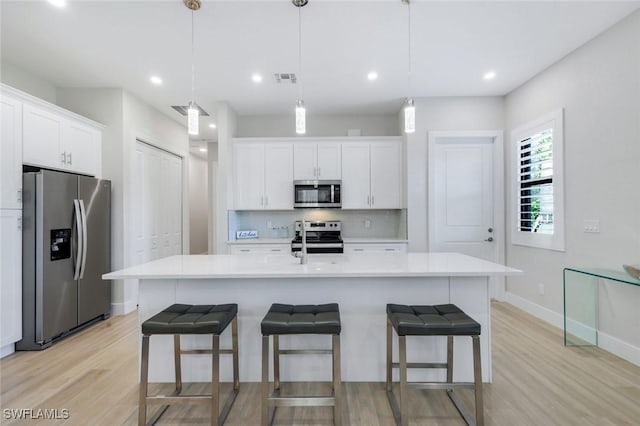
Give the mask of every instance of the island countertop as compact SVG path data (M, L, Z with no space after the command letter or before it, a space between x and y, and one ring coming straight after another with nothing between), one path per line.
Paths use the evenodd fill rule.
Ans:
M300 260L287 254L195 255L181 255L168 257L103 275L103 279L218 279L241 278L293 278L404 277L440 277L501 276L518 274L522 271L498 264L457 253L350 253L348 254L310 254L306 265L301 265Z

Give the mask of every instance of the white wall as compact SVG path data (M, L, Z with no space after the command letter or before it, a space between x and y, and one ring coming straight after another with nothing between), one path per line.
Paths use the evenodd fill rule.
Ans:
M525 275L508 278L508 292L517 296L519 301L546 314L548 319L558 321L563 310L562 269L567 266L620 268L621 263L640 263L640 199L638 186L640 176L640 13L636 12L609 30L575 51L510 94L506 98L506 120L508 129L512 129L551 111L564 107L565 117L565 171L566 253L507 245L507 261L509 265L524 270ZM602 331L634 346L640 352L640 311L637 306L640 295L640 288L627 285L611 284L602 287L600 303L600 327ZM596 235L583 233L583 220L600 219L601 232ZM514 180L511 162L512 144L506 133L506 168L509 178ZM508 193L508 224L512 216L512 193ZM538 294L538 283L544 284L544 295Z
M0 65L0 81L15 88L47 101L56 104L56 87L44 78L27 71L3 60Z
M215 217L213 219L214 224L213 231L215 244L213 253L218 254L227 254L227 248L228 212L232 205L232 138L236 136L238 118L236 113L230 105L226 103L219 103L217 109L218 131L218 140L217 161L213 161L212 168L215 172L213 179L215 183L215 200L212 199L214 206Z
M208 216L209 204L208 165L207 161L193 154L189 154L189 223L190 241L189 254L201 254L208 252Z
M504 130L504 97L435 97L433 98L414 98L416 107L416 132L404 136L406 142L405 149L407 217L407 231L409 242L409 251L417 252L428 251L428 208L427 204L428 198L428 131L465 130ZM402 109L398 114L401 122L403 115ZM398 128L398 117L393 124Z
M305 136L346 136L349 129L361 129L361 136L399 136L395 115L370 115L366 116L352 115L341 116L335 115L319 116L307 115L307 132ZM299 136L295 132L295 117L291 115L277 116L238 116L237 137L276 137Z

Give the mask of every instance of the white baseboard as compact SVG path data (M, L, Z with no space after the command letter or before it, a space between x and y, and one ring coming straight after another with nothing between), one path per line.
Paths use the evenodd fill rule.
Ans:
M509 292L505 292L505 300L509 303L537 317L562 330L564 326L563 315L541 306L521 297ZM623 341L618 338L602 332L598 330L598 346L603 349L640 367L640 348ZM577 323L573 324L574 334L579 337L587 336L593 332L593 328Z
M563 315L555 312L549 309L534 303L526 299L507 291L505 294L505 301L549 323L556 327L563 329L564 324L563 321Z
M128 301L124 303L111 303L111 311L113 316L118 316L125 315L136 310L137 307L135 302L131 301Z
M11 344L9 344L2 347L0 347L0 358L3 358L15 352L15 344L13 343Z

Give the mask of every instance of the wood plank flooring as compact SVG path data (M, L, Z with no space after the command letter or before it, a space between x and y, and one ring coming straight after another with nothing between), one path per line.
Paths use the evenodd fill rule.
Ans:
M563 348L561 331L505 303L493 302L493 327L494 383L485 386L485 417L487 425L611 425L640 424L640 368L597 348ZM0 424L136 425L138 380L137 313L123 317L114 317L66 339L43 352L19 352L0 361ZM383 383L344 383L345 399L343 418L345 424L371 426L394 425ZM458 425L465 424L442 391L411 391L411 425ZM257 383L243 383L226 425L258 425L260 412L260 389ZM332 408L309 408L279 408L274 425L332 425ZM178 406L169 409L158 424L173 425L205 425L210 421L206 407ZM7 419L5 409L69 409L69 419L30 421L14 421ZM288 389L308 393L329 391L329 384L310 384L296 383L283 386L283 393ZM184 388L187 393L208 392L207 384L194 384ZM473 409L471 391L461 391L462 399ZM154 392L169 391L169 386L156 385L151 387ZM228 392L230 387L226 384L222 392Z

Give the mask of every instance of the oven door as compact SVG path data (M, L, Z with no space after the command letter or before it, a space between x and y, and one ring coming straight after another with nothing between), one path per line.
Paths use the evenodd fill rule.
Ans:
M316 207L331 208L337 208L341 207L340 196L340 181L294 181L294 208L312 208Z

